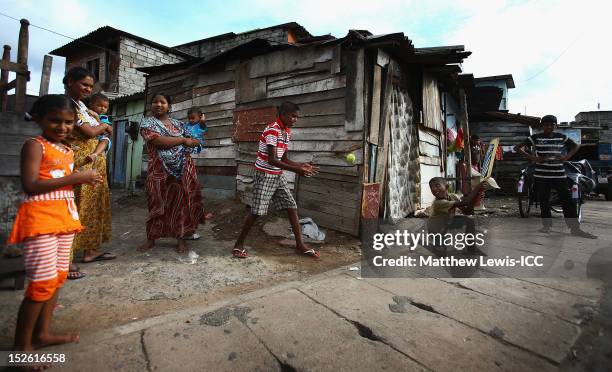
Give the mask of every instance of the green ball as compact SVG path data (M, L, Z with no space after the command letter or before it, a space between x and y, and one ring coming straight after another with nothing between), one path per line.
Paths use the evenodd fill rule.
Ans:
M347 162L352 164L356 161L356 157L355 154L351 153L350 153L348 154L347 154L346 158Z

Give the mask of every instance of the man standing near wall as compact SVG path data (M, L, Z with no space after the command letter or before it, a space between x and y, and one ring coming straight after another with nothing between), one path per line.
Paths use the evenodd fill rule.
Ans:
M549 233L552 226L550 199L551 190L555 189L562 205L565 221L571 231L572 235L593 239L597 237L580 229L576 207L572 202L563 162L567 161L578 151L579 147L575 142L568 138L565 134L554 132L558 119L552 115L545 115L541 120L543 132L529 136L526 140L515 146L515 150L531 161L536 163L534 175L537 195L540 205L543 228L540 230L545 233ZM523 149L527 146L531 146L534 154L528 153ZM565 148L568 153L563 154Z

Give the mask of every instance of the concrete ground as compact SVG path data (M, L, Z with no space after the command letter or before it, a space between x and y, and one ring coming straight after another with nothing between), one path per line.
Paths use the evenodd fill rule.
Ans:
M319 261L296 255L293 249L278 243L290 236L289 223L281 214L273 214L257 221L249 237L248 244L251 248L249 260L233 259L230 253L246 212L242 204L234 200L213 201L206 203L206 208L214 213L213 220L199 228L200 240L187 242L190 248L200 256L193 263L175 252L176 240L161 239L154 249L146 253L137 252L136 248L145 241L146 202L143 195L131 196L115 191L112 196L113 239L103 249L118 255L116 260L77 265L88 275L83 279L68 281L60 294L59 306L55 311L54 326L59 331L77 331L86 334L195 306L202 306L239 294L291 280L297 280L360 260L359 241L346 235L329 231L325 243L315 245L326 259ZM18 307L23 297L23 291L0 290L0 350L11 350Z
M55 366L57 370L192 371L323 370L327 371L414 370L454 371L459 370L542 371L567 370L605 370L610 362L612 328L606 318L612 309L608 290L610 265L612 203L592 201L586 204L584 228L598 236L597 241L566 236L561 247L548 247L540 237L528 239L517 234L528 224L537 223L537 219L508 218L495 239L500 246L514 246L520 241L520 250L547 255L552 248L559 248L555 255L572 264L571 270L584 269L589 275L533 279L491 273L497 278L427 278L417 270L408 270L405 278L361 278L354 262L336 269L323 268L320 273L279 247L277 252L259 248L252 259L237 261L222 257L230 242L216 242L196 265L181 264L166 250L152 251L149 256L125 252L136 258L128 263L104 263L88 270L95 280L90 285L71 283L61 296L64 308L57 310L58 329L81 329L81 343L46 349L68 353L69 363ZM332 257L350 257L353 250L339 244L327 250ZM0 291L3 303L19 301L19 293L9 296ZM161 314L146 310L170 303ZM560 219L554 227L560 235L564 234ZM102 322L104 326L87 328L93 322ZM84 311L77 314L77 298ZM118 228L115 236L127 233ZM82 299L93 303L86 308Z

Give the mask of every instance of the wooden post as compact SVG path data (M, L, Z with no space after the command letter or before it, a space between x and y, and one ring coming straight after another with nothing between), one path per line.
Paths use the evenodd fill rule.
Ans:
M381 105L381 95L382 67L377 64L374 64L374 68L372 90L371 109L371 113L369 131L369 142L375 144L379 144L379 129L380 125Z
M364 71L365 60L364 49L348 51L347 54L348 63L346 73L346 95L345 99L346 103L345 112L345 131L362 131L364 127Z
M461 116L462 118L461 123L463 128L464 138L464 147L463 151L464 155L464 160L467 164L466 168L467 180L471 190L472 169L471 164L471 154L469 141L470 137L468 112L467 111L467 103L465 91L462 87L459 90L459 95L461 110Z
M28 55L29 33L28 31L29 21L25 19L20 20L21 25L19 34L17 58L17 63L27 66ZM21 112L25 110L26 89L28 77L29 77L27 73L17 73L16 79L15 96L15 103L14 112Z
M392 82L394 71L397 68L395 62L391 61L385 66L384 81L381 81L381 95L382 107L379 128L377 162L375 175L372 181L381 184L380 190L379 190L381 210L385 212L387 204L384 201L387 195L387 190L386 186L388 162L390 158L389 153L390 134L391 128L390 119L393 108L391 106L391 97L393 93L393 87Z
M41 80L39 92L39 96L42 96L48 94L50 79L52 65L53 57L49 55L45 55L44 58L41 76Z
M0 90L0 112L7 112L7 90ZM0 73L0 85L6 86L7 83L8 85L9 69L2 69ZM10 55L11 47L8 45L4 45L2 59L7 65L10 61Z

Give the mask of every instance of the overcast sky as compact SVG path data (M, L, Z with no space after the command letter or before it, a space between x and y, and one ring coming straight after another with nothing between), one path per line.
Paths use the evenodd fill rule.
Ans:
M462 44L473 53L463 65L464 71L479 76L513 74L516 86L509 94L510 112L539 116L549 113L556 114L561 121L571 121L577 112L596 110L599 102L601 110L612 110L612 78L607 70L611 59L610 36L612 32L612 3L603 0L561 1L545 0L429 1L361 0L341 1L337 0L293 1L270 0L252 1L127 1L107 0L103 2L68 0L27 1L23 0L0 0L0 12L16 18L27 18L31 24L73 37L80 37L106 24L165 45L171 46L228 32L240 32L292 21L298 22L313 34L330 34L341 38L350 29L366 29L374 33L404 32L419 47ZM38 94L43 54L71 41L67 38L30 26L30 49L29 62L32 78L28 86L28 93ZM0 42L11 45L15 61L19 23L0 14ZM51 87L51 93L62 93L61 79L64 71L64 58L54 57Z

